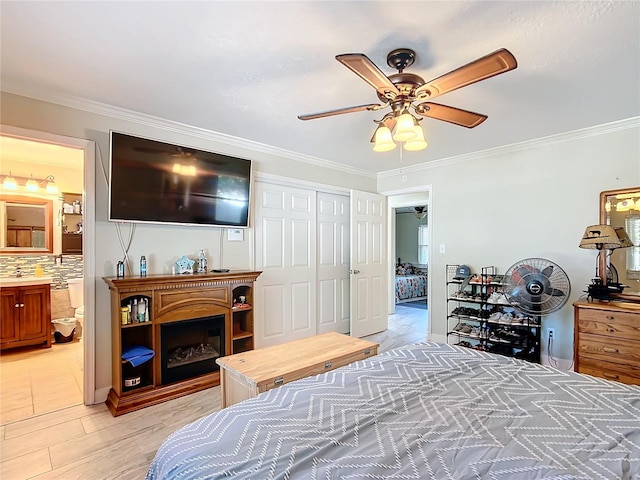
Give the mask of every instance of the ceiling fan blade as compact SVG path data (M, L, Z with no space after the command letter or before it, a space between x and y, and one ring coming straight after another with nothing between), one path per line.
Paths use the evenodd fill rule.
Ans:
M363 54L355 54L341 54L334 57L341 63L354 72L386 98L393 99L401 93L393 83L368 57Z
M453 107L430 102L423 102L415 107L416 113L423 116L445 121L451 123L469 128L474 128L488 118L488 116Z
M514 56L506 49L501 49L467 64L444 75L426 83L417 89L415 93L416 97L432 98L491 77L511 70L517 68L517 62Z
M367 104L363 105L355 106L326 111L310 114L298 115L299 120L308 120L343 114L347 113L351 113L365 110L374 111L384 107L384 105L376 104Z

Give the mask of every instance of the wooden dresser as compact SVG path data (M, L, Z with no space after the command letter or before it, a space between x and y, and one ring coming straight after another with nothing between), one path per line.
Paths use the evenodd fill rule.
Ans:
M590 302L582 300L574 303L574 359L575 371L624 383L640 385L640 303L612 302Z

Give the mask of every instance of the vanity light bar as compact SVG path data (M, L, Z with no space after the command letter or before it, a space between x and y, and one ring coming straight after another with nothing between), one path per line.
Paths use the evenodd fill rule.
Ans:
M36 192L41 188L46 189L47 193L54 194L59 192L58 188L55 183L53 174L43 178L37 178L32 175L28 177L18 176L13 176L10 171L8 175L4 175L0 174L1 184L2 188L8 190L16 190L20 187L23 187L32 192Z

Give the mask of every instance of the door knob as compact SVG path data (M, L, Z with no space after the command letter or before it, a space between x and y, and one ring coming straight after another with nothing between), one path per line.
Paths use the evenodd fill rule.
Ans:
M359 274L360 272L360 270L354 269L355 270L350 270L350 273L353 274Z

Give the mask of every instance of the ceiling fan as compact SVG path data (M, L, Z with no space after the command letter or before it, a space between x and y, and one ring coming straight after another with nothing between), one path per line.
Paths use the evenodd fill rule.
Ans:
M377 143L373 150L384 151L396 148L391 138L391 131L396 129L393 139L397 141L407 141L404 149L415 150L422 148L408 148L411 142L423 133L418 124L422 119L418 119L409 113L410 109L419 116L433 118L469 128L474 128L487 119L485 115L433 102L429 100L457 89L517 68L517 61L509 51L503 48L460 67L433 80L427 82L417 74L403 72L415 62L415 52L407 48L400 48L392 51L387 55L387 64L391 67L397 69L398 73L387 76L364 54L358 53L336 55L336 59L359 76L375 89L380 102L349 107L298 116L299 120L308 120L367 110L375 111L388 107L392 109L380 120L374 120L379 125L371 141ZM378 136L387 139L386 147L376 148L384 140Z

